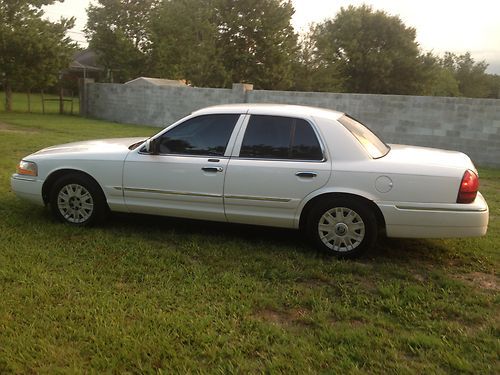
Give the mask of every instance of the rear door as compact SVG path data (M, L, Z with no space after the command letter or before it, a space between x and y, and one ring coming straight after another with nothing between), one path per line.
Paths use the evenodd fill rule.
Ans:
M225 211L228 221L233 222L284 227L293 227L295 213L301 201L310 193L324 186L330 177L331 165L326 155L314 124L309 120L300 118L264 115L251 115L243 125L227 168L224 195Z

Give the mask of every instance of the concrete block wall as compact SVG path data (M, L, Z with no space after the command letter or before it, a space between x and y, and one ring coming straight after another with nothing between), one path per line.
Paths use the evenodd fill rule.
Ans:
M239 87L232 89L195 88L187 87L153 86L141 86L117 84L91 83L86 85L86 115L91 117L124 123L156 126L161 127L167 126L198 109L213 105L241 102L245 100L245 92Z
M235 84L232 89L221 89L161 86L143 87L135 87L131 85L88 83L86 87L85 103L88 115L97 118L126 123L162 126L168 125L197 109L212 105L232 103L275 103L307 105L334 109L348 113L366 124L388 143L400 143L462 151L468 154L477 165L488 165L500 167L500 99L482 99L429 97L386 95L350 94L276 91L253 90L247 85Z

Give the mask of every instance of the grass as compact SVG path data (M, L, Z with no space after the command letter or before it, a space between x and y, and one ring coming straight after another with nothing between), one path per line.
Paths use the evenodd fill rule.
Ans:
M13 93L12 104L12 110L15 112L28 112L28 99L26 93ZM59 114L59 96L45 93L43 96L45 100L44 105L46 114ZM31 113L43 113L42 96L40 92L31 92ZM64 113L69 114L71 113L71 102L68 100L73 100L73 114L78 115L79 111L79 98L77 97L73 98L65 96L64 109ZM5 93L0 90L0 111L4 111L5 107Z
M490 205L491 221L488 235L483 238L436 240L381 240L373 252L356 261L340 261L318 254L294 231L250 227L142 216L115 215L102 226L88 229L76 228L55 222L48 211L17 199L10 190L9 179L19 158L42 147L63 142L102 137L151 135L158 129L122 125L67 116L0 113L0 221L0 373L176 373L180 372L389 373L499 373L499 289L498 282L500 231L500 170L480 169L482 191Z

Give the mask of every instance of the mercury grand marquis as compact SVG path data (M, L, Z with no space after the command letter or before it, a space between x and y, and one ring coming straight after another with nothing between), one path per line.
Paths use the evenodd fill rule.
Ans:
M479 192L478 172L468 156L460 152L385 143L364 125L347 114L325 109L297 106L261 104L218 105L199 110L169 126L150 138L131 138L98 140L70 143L46 148L22 158L11 180L12 190L20 197L42 205L49 205L56 218L73 225L92 225L103 219L108 211L114 211L257 225L302 229L320 249L341 257L352 257L371 248L380 232L389 237L426 238L480 236L486 234L489 216L487 203Z

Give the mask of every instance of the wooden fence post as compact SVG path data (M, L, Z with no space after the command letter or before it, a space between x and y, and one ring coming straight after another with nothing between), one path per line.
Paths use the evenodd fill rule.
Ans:
M63 93L63 89L61 85L59 92L59 114L64 114L64 108Z
M45 91L41 90L41 97L42 109L42 113L45 114L45 105L44 96L44 92Z

